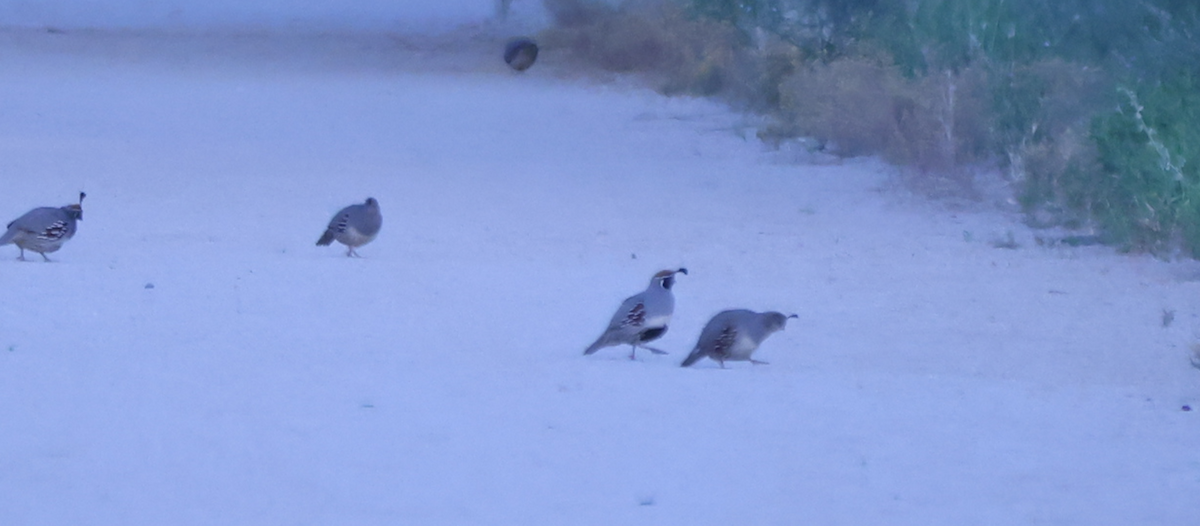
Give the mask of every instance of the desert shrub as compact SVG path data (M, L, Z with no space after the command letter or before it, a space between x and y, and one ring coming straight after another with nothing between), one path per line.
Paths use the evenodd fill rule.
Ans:
M1174 73L1159 81L1134 87L1120 87L1117 108L1096 117L1091 127L1091 138L1095 142L1103 177L1089 177L1091 185L1086 191L1095 203L1093 212L1116 241L1131 248L1166 253L1180 248L1194 257L1200 255L1200 164L1195 160L1200 159L1200 84L1192 73L1184 71Z
M543 0L543 4L553 19L555 26L560 27L572 27L589 25L600 19L610 16L617 10L613 3L602 0Z
M846 31L857 12L879 3L875 0L686 0L689 12L699 17L721 21L737 29L748 41L765 38L775 39L785 43L809 57L820 57L833 56L837 47L855 39Z
M988 112L985 104L986 76L980 71L968 68L957 71L946 70L914 79L909 83L914 112L901 123L899 140L884 156L897 163L918 167L923 171L955 176L957 167L973 162L986 153L989 135Z
M899 122L909 105L895 97L905 79L892 67L869 60L850 59L837 61L827 64L817 63L797 72L785 80L781 89L781 109L785 119L794 124L796 132L810 135L823 143L830 143L840 154L853 155L876 153L884 150L895 141L899 131Z
M569 51L579 60L610 71L643 73L658 79L662 91L670 93L681 92L710 95L722 90L734 64L737 35L731 27L717 22L688 17L682 8L673 2L657 1L625 2L618 5L592 0L548 0L547 5L558 24L544 32L542 39L546 45Z
M1073 128L1050 140L1028 143L1021 146L1019 155L1015 156L1021 164L1013 166L1011 172L1019 168L1024 175L1024 179L1014 182L1018 190L1016 197L1026 215L1026 223L1036 228L1060 226L1072 229L1078 229L1093 226L1095 197L1091 192L1093 185L1091 179L1102 173L1096 149L1085 128L1081 131Z
M982 87L982 77L974 71L908 78L895 66L864 58L847 58L826 63L816 62L790 76L782 86L781 116L791 122L796 133L811 136L824 143L832 143L837 153L844 155L882 154L889 162L917 168L921 172L948 175L957 166L975 159L986 150L988 131L986 111L978 92Z
M1080 192L1087 188L1083 181L1100 173L1096 160L1096 149L1088 133L1091 117L1111 101L1109 80L1099 69L1052 58L1028 64L1013 64L993 73L989 86L992 134L990 144L999 164L1018 191L1017 197L1033 226L1085 226L1092 207L1092 198Z
M641 73L655 80L663 92L721 96L738 107L764 113L773 124L758 133L766 139L809 136L842 156L877 154L915 174L966 182L981 163L1003 169L1034 226L1101 227L1104 238L1131 248L1162 252L1179 248L1200 257L1200 186L1195 149L1200 149L1199 83L1188 73L1200 70L1200 3L1178 0L923 0L917 3L882 0L544 0L557 23L542 38L550 46L568 50L582 61L608 70ZM1128 88L1117 91L1117 78Z
M728 101L737 107L771 116L779 111L785 98L784 84L792 75L804 68L809 59L803 50L775 36L767 34L761 36L759 44L753 47L740 47L736 49L721 94Z

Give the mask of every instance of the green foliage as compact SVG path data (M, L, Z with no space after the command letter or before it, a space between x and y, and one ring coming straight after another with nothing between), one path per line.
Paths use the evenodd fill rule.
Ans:
M765 33L796 48L808 56L828 58L838 55L837 49L854 39L855 17L888 6L899 5L899 3L885 0L688 0L690 12L699 17L720 21L738 29L746 41L751 41Z
M767 136L805 135L836 146L843 155L876 154L921 173L953 178L968 164L990 159L1007 173L1032 224L1102 228L1102 237L1135 249L1164 252L1182 248L1200 258L1200 113L1200 81L1200 2L1189 0L674 0L544 0L559 25L547 40L609 70L644 72L659 77L664 92L715 95L776 119Z
M1135 248L1161 252L1182 248L1194 256L1200 256L1200 84L1192 73L1181 70L1159 82L1140 86L1135 89L1120 87L1122 100L1116 109L1096 117L1090 134L1096 143L1105 177L1096 177L1091 191L1097 204L1096 212L1116 240Z

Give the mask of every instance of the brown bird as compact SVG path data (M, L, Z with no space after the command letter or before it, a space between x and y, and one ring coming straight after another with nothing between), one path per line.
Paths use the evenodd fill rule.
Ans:
M536 43L531 39L524 37L520 37L509 41L506 45L504 53L504 60L511 68L519 72L524 71L533 65L537 58L539 49Z

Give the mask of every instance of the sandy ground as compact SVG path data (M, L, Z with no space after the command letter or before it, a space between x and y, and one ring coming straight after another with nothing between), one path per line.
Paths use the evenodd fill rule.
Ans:
M1200 371L1188 363L1200 334L1200 266L1091 247L1043 246L996 192L983 201L932 201L907 191L894 170L872 159L834 160L759 144L753 119L704 100L664 98L625 78L586 78L550 51L527 75L512 74L497 58L498 32L423 39L389 35L185 35L26 31L0 31L0 216L15 217L33 206L66 204L82 189L89 193L79 235L48 263L0 261L0 522L7 524L717 524L1191 524L1200 514ZM581 357L621 299L643 288L653 271L680 266L692 271L678 281L675 322L660 344L672 353L629 362L619 348ZM758 351L768 366L678 368L708 316L729 307L796 312L800 317ZM384 206L385 232L354 261L312 244L334 210L370 195Z

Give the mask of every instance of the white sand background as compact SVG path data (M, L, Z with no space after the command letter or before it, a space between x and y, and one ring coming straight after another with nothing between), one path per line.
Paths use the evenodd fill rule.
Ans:
M710 101L662 97L630 80L573 76L553 51L523 76L505 70L492 37L421 40L379 36L192 36L94 31L7 30L0 43L0 220L89 193L79 234L48 263L15 261L15 247L0 249L0 525L451 524L1193 525L1200 516L1200 371L1189 365L1190 347L1200 334L1200 266L1097 248L1041 247L1013 211L989 201L942 203L908 193L890 168L871 158L807 164L754 140L753 120ZM655 270L680 266L692 271L678 280L676 321L659 345L672 353L629 361L623 348L582 356L621 299L642 289ZM772 364L678 367L709 315L733 306L799 314L755 356ZM380 237L355 259L312 245L334 211L370 195L380 200L386 221ZM1011 233L1019 248L996 248Z

